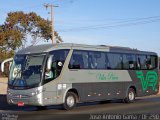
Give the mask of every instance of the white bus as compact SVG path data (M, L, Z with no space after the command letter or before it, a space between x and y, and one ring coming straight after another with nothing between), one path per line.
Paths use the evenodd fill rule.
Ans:
M158 82L158 58L156 53L152 52L138 51L140 50L123 47L119 47L100 45L95 46L91 45L71 44L63 43L65 44L45 45L41 45L29 47L22 50L18 51L14 57L10 70L7 95L7 100L9 104L16 104L19 106L31 105L39 107L43 107L52 105L63 104L65 109L69 110L75 107L77 103L82 102L96 101L100 101L116 99L123 99L127 104L135 101L135 97L145 96L150 95L157 94L159 89Z

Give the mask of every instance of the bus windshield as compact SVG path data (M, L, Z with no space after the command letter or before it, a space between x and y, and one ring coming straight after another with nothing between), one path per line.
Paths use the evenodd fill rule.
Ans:
M29 87L34 86L39 84L41 80L42 72L43 60L44 62L45 55L16 55L14 58L10 71L9 80L8 84L10 85L8 86L17 87Z

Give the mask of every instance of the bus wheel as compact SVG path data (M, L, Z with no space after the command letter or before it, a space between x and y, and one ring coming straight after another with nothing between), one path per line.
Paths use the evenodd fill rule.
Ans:
M76 101L76 94L72 92L68 92L65 98L65 101L63 105L64 107L64 109L69 110L73 109L76 105L77 104Z
M135 101L135 95L136 97L135 90L133 88L129 88L127 96L124 100L125 103L131 103Z

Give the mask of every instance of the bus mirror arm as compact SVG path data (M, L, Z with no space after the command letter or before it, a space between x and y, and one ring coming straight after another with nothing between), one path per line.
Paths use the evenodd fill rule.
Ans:
M4 67L5 63L9 62L10 64L9 63L9 68L10 68L13 58L11 58L4 60L1 64L1 71L4 72L4 68L5 66Z

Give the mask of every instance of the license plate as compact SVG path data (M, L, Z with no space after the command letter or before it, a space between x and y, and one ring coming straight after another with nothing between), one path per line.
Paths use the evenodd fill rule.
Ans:
M21 107L25 106L24 105L24 102L18 102L18 106Z

